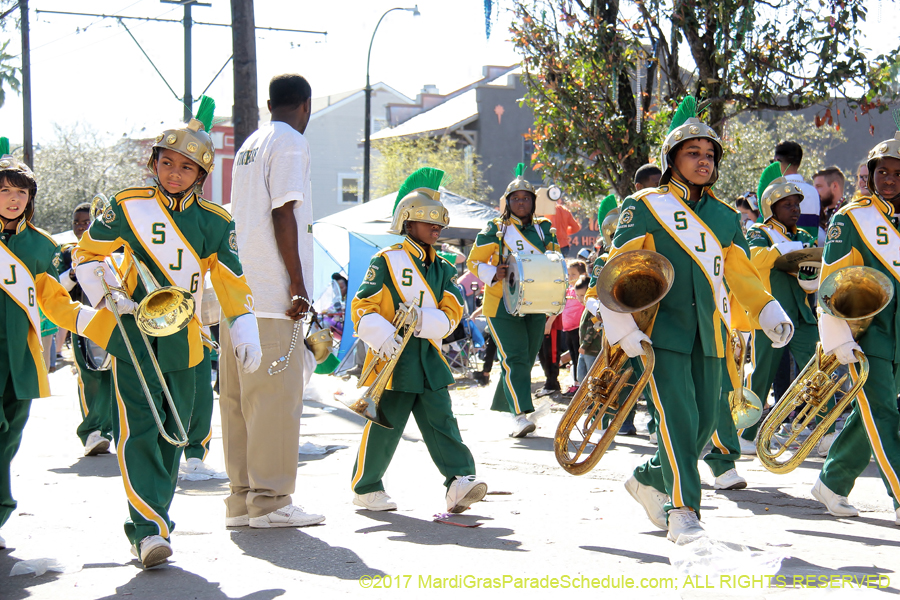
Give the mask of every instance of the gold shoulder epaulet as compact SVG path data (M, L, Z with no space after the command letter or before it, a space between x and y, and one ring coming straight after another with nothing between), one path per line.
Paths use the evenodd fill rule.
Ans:
M856 209L870 206L874 203L874 199L870 196L862 196L854 199L839 208L836 214L846 214L848 211Z
M668 188L645 188L631 194L626 200L630 198L634 200L638 200L642 199L652 193L664 193Z
M230 222L232 218L226 209L219 205L201 198L198 198L198 205L206 210L215 214L227 221Z
M49 240L53 245L55 247L59 245L52 237L48 232L34 225L29 221L26 225Z
M134 188L128 188L115 194L110 200L119 203L135 199L144 199L155 196L156 191L156 187L136 187Z

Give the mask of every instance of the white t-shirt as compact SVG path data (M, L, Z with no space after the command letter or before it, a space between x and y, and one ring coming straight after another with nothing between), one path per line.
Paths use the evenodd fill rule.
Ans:
M312 212L309 145L304 136L285 123L274 121L261 127L247 138L235 157L231 193L232 213L235 223L239 253L245 276L253 292L257 317L287 319L284 313L291 307L289 284L289 276L275 239L272 211L293 200L298 230L299 252L306 289L312 294L313 259Z

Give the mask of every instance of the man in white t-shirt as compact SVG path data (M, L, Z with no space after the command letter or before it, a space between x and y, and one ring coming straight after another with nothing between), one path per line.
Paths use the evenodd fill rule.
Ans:
M230 494L226 499L226 527L300 527L323 522L324 516L305 513L302 507L293 504L291 494L295 491L305 370L316 367L314 360L309 364L303 334L294 324L309 308L313 269L312 211L309 145L304 135L311 112L311 87L302 76L290 74L273 77L269 87L271 121L249 136L235 156L231 196L238 248L247 281L253 291L263 355L263 368L252 374L242 373L234 362L228 328L221 328L223 365L220 400L226 468L230 481ZM287 367L270 375L266 366L289 354Z
M798 185L803 193L800 209L801 215L796 226L806 231L815 239L818 235L820 204L819 196L816 188L806 182L798 172L803 156L803 149L798 143L791 141L783 141L775 146L773 162L779 162L785 179Z

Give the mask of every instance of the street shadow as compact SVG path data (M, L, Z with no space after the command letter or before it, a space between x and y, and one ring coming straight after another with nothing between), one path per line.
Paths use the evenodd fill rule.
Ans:
M511 448L518 449L554 452L554 441L553 437L543 437L532 434L531 436L520 438L511 438L514 442Z
M616 548L592 546L581 546L580 548L584 550L610 555L624 557L632 560L639 564L670 564L669 557ZM665 536L666 532L658 531L660 532L652 532Z
M62 574L57 572L49 571L39 577L29 574L10 577L9 574L14 565L24 559L17 558L13 554L16 548L12 547L5 550L0 550L0 597L4 600L23 600L34 595L31 589L57 580Z
M835 569L831 569L813 564L795 557L788 557L782 560L779 570L773 578L783 577L786 585L792 585L795 576L804 578L801 585L806 588L830 587L835 579L849 576L855 579L853 586L866 587L865 578L895 572L890 570L867 566L846 566ZM878 591L900 594L900 590L893 587L880 587ZM816 577L822 577L822 580L817 580ZM875 579L871 579L872 583L875 584ZM779 578L773 581L781 581ZM883 578L877 581L885 581Z
M635 455L653 456L657 451L657 447L644 439L643 442L639 442L640 436L616 436L615 440L608 451L613 451L619 448L623 448L628 449L629 453Z
M874 547L887 546L900 548L900 541L896 540L858 536L822 531L800 530L786 530L786 532L800 535L825 538L842 542L850 542ZM858 517L852 519L854 522L861 521L871 524L888 526L895 530L896 526L891 521L885 520L877 520Z
M261 590L239 597L231 597L224 593L217 582L212 582L169 563L169 564L146 571L141 570L127 583L116 588L116 593L96 600L119 600L123 597L140 598L189 598L193 600L272 600L285 594L285 589L269 589ZM137 564L136 560L131 562Z
M230 483L229 479L212 479L191 481L178 478L175 491L175 495L194 496L207 496L224 495L230 493L229 485Z
M826 513L823 505L815 499L799 498L786 493L777 487L761 487L757 488L747 488L740 490L716 490L717 495L723 495L736 504L739 509L748 510L755 515L784 515L788 509L802 509L802 512L791 512L790 517L817 521L826 519L836 519Z
M347 444L336 444L332 445L325 445L326 451L324 454L299 454L298 464L314 462L326 459L330 457L337 452L346 451L351 451L352 449Z
M299 529L291 528L277 528L262 530L247 528L230 532L232 542L241 549L244 554L266 561L275 566L286 569L346 580L357 580L363 575L386 575L381 571L367 566L363 559L350 549L331 545Z
M115 453L106 453L95 456L78 458L72 465L65 467L47 469L51 472L63 475L73 474L82 477L120 477L121 474Z
M458 546L477 549L486 549L523 552L520 540L502 539L515 533L513 529L493 527L459 527L411 517L393 512L357 511L360 515L383 524L357 530L357 533L393 532L401 535L388 536L388 539L427 546ZM488 517L468 515L453 515L450 520L468 525L493 520Z

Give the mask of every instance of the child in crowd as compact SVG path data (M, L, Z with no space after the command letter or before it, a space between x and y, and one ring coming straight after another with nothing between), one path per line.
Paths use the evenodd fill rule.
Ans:
M585 261L576 259L568 261L568 270L569 286L566 292L566 303L563 311L559 318L561 319L561 328L564 333L565 347L569 353L573 383L566 393L571 394L575 393L579 379L577 375L577 367L579 343L579 325L584 308L583 302L578 300L575 288L577 281L586 275L587 267Z

